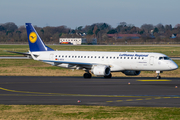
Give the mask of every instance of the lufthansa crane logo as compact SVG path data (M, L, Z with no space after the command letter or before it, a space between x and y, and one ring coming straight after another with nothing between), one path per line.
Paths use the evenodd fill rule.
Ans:
M31 32L29 35L29 39L31 43L35 43L37 39L37 36L35 32Z

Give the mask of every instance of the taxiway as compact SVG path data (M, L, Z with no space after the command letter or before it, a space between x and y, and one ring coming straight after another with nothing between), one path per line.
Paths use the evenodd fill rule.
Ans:
M85 79L81 77L56 77L24 76L0 76L0 104L15 104L19 105L23 104L28 105L32 104L65 105L83 105L122 106L138 106L161 107L180 107L180 78L164 78L157 80L154 78L130 77L114 77L110 79L106 79L99 77L94 77L91 79Z

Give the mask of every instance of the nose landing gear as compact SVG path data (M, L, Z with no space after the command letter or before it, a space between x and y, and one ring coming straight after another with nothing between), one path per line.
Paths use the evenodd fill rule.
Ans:
M164 71L156 71L157 75L157 79L161 79L161 77L162 76L158 75Z

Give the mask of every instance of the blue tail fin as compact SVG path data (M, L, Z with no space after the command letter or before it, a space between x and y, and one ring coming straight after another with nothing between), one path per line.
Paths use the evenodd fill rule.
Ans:
M54 50L46 46L43 42L34 28L31 24L32 23L26 23L26 28L27 32L28 40L30 51L34 52L37 51L37 52L40 51L54 51Z

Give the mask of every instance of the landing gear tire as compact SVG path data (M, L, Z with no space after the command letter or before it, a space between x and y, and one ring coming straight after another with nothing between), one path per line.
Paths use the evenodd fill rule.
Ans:
M161 79L161 76L157 76L157 79Z
M86 78L91 78L93 76L89 73L84 73L83 77Z
M111 72L108 76L104 76L104 78L111 78L112 76Z

